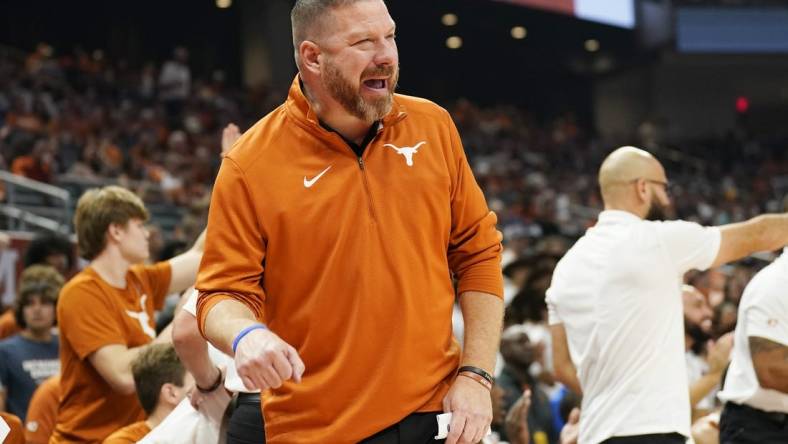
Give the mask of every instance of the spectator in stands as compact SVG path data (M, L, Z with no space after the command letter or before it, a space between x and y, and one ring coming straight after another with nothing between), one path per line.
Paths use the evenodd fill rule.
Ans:
M143 265L149 254L147 235L144 225L149 215L140 198L121 187L109 186L86 192L78 201L75 217L75 226L80 254L92 262L63 288L58 306L58 319L61 332L61 398L55 430L51 442L100 441L119 428L143 419L144 413L134 394L135 386L129 363L151 342L171 342L170 330L166 329L157 338L154 329L154 310L161 308L166 295L183 290L194 282L204 243L204 234L187 252L168 261L150 265Z
M172 258L178 254L174 254L165 258L162 257L162 251L166 244L165 242L164 235L160 226L154 223L150 223L146 227L149 233L149 262L151 263ZM188 249L188 245L184 250Z
M730 352L733 345L733 336L729 333L715 341L711 340L712 326L712 312L705 295L690 285L684 285L682 290L684 317L685 340L686 350L685 356L690 387L690 401L692 408L692 417L693 421L712 412L717 406L716 393L719 388L723 372L730 360Z
M772 250L788 244L788 214L768 215L721 227L706 227L683 221L662 221L671 202L667 192L668 182L664 168L651 154L633 147L623 147L610 154L600 167L599 182L606 210L600 214L597 225L590 229L561 260L555 270L548 296L555 366L559 380L583 394L580 442L615 442L684 443L689 436L691 416L682 331L681 276L691 269L709 269L745 257L757 251Z
M16 157L11 166L11 170L15 175L23 176L36 181L48 183L52 182L54 174L57 168L55 164L52 142L47 139L38 139L29 154Z
M134 380L138 399L146 415L146 419L129 425L116 431L104 440L103 444L133 444L140 440L167 417L192 388L194 380L181 363L172 345L168 344L155 344L148 347L136 356L131 365Z
M36 264L53 266L59 273L61 281L63 276L69 276L73 266L73 246L67 238L57 234L48 233L36 236L29 244L25 253L23 262L26 272L21 276L17 285L21 285L26 280L25 275L29 279L35 281L41 278L46 279L49 273L45 271L43 276L39 276L39 271L46 269L31 266ZM12 309L0 315L0 340L4 339L18 333L21 329L17 323ZM51 282L55 285L61 286L63 282Z
M500 351L505 363L502 371L496 380L496 384L504 391L503 402L503 409L508 412L522 395L526 389L530 390L530 406L527 419L528 431L534 443L558 443L558 431L554 429L552 411L549 398L542 390L530 372L532 364L538 360L540 352L538 348L531 344L525 329L522 325L515 325L507 328L502 334ZM500 430L502 439L507 440L506 427Z
M757 274L746 287L739 308L738 323L736 327L732 362L727 372L723 389L718 396L725 404L720 420L720 443L727 444L769 443L788 442L788 301L785 294L788 281L788 248L780 257Z
M20 287L14 310L16 321L22 329L20 333L0 342L0 411L7 411L17 416L24 422L30 400L35 390L43 381L59 372L58 345L58 337L52 331L56 322L55 309L58 293L64 280L54 268L40 265L36 265L27 270L42 277L38 280L27 279Z
M496 422L494 417L493 425L499 430L502 425L505 429L505 434L506 438L510 444L529 444L531 441L528 424L528 419L531 403L531 393L530 389L525 389L517 400L508 411L504 410L503 413L504 418L502 422Z
M25 428L25 437L27 444L48 444L51 436L54 430L56 419L60 395L60 374L49 378L39 385L33 394L28 407Z
M734 331L738 321L738 307L733 301L724 301L715 308L713 321L714 331L714 335L718 337L730 332Z
M504 302L509 305L512 300L521 290L524 286L533 268L533 256L522 256L516 258L505 264L503 268L504 282Z
M188 50L183 47L176 47L173 53L173 58L164 63L160 73L158 86L159 90L159 97L164 101L170 123L172 127L178 127L182 124L177 120L180 116L185 102L188 99L191 87L191 72L187 64L188 60Z
M532 441L529 433L527 420L531 404L531 392L527 388L511 409L506 413L505 424L509 444L541 444L547 442L545 437L540 437L536 440ZM566 421L560 432L558 444L578 444L580 411L578 407L574 407L566 415ZM485 438L481 444L494 444L500 442Z
M73 271L74 265L74 245L66 236L55 233L45 233L36 235L34 239L30 242L24 256L24 268L37 264L49 265L55 268L63 277L69 277Z

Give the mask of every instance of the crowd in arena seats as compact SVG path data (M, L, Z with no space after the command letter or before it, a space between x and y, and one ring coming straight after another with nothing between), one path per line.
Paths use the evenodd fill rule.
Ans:
M66 178L109 180L134 188L146 203L162 201L188 207L205 203L218 163L220 129L233 121L245 129L280 103L285 94L265 88L241 89L228 85L221 70L203 78L190 76L187 50L177 47L172 58L158 67L151 62L138 69L121 60L109 60L103 53L78 50L60 56L50 46L43 44L26 56L0 50L0 167L42 182L55 183ZM516 106L479 107L463 99L447 105L458 126L475 173L509 240L538 238L555 233L577 238L594 219L601 204L596 188L596 169L613 145L580 126L570 111L545 122ZM788 159L783 150L785 137L753 138L742 131L700 140L674 141L661 136L657 130L645 131L630 140L652 150L669 168L677 217L716 225L741 220L764 211L776 211L788 185ZM182 85L172 84L173 75Z
M231 121L248 126L254 117L264 115L275 103L267 90L242 90L228 86L221 71L214 72L208 79L192 78L187 64L188 52L183 48L177 48L172 60L167 60L159 70L152 62L136 70L122 60L110 61L99 51L91 53L79 50L66 54L53 54L51 47L42 43L35 52L24 57L11 51L0 51L0 162L0 167L41 182L56 183L64 177L74 176L82 180L113 180L135 188L149 202L162 201L183 206L205 198L217 166L219 147L216 142L222 128Z
M75 51L67 55L54 54L51 47L43 45L23 57L7 51L0 56L0 168L52 185L72 176L102 184L110 180L135 190L147 203L160 202L188 208L179 243L151 243L155 260L173 257L194 239L204 225L204 213L219 159L221 128L234 121L243 129L275 107L284 96L268 90L242 90L228 85L219 71L206 78L191 77L187 51L181 48L160 68L151 62L137 70L121 60L113 61L100 52ZM580 398L556 382L552 372L550 339L544 298L556 263L579 235L592 225L602 205L595 181L598 166L614 145L601 141L569 113L545 122L514 106L480 107L463 99L448 106L458 127L472 167L503 232L507 306L500 354L494 432L511 442L558 443L563 430L572 434ZM644 136L630 141L645 146L666 164L676 217L711 225L740 221L763 212L779 212L788 187L788 159L782 138L755 138L742 131L719 137L681 142ZM695 362L695 379L720 371L720 360L727 362L722 343L736 325L736 309L745 285L770 258L766 256L687 276L684 281L698 290L684 316L691 318L701 310L700 321L686 321L687 337L697 339L688 351L688 362ZM30 418L38 392L15 393L2 353L19 345L19 335L33 324L25 318L28 305L54 305L50 290L61 285L53 280L28 284L24 272L18 289L18 307L5 307L0 353L0 409L27 420L27 442L46 442L32 436L54 425ZM27 255L39 258L24 265L49 264L67 278L76 271L74 258L60 249L49 255L35 242ZM711 395L717 386L710 388L698 403L697 428L706 434L720 403ZM56 384L58 371L40 365L25 384ZM61 245L50 239L49 246Z

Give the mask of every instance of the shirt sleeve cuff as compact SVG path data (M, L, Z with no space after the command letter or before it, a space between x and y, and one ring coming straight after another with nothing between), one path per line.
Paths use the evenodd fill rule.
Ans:
M220 302L227 300L236 300L231 295L218 293L219 294L201 293L198 298L197 305L197 314L198 328L201 335L207 340L204 329L207 316L211 309Z
M702 270L708 270L713 264L719 254L719 252L721 245L721 230L717 227L706 227L706 230L709 230L709 237L714 236L711 240L711 248L709 248L709 257L707 257L706 264Z
M466 271L458 283L458 295L470 291L475 291L490 294L496 296L503 300L503 278L501 269L497 261L490 261L490 264L479 264L472 269Z

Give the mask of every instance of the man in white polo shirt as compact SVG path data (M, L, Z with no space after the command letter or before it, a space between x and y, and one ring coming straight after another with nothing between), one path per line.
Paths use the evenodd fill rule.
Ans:
M747 286L740 302L734 342L733 359L726 376L723 391L718 394L719 399L726 403L720 421L720 443L788 443L788 294L788 254L786 249L778 259L758 273Z
M761 216L747 222L719 227L705 227L685 221L660 222L670 202L664 168L651 154L636 148L623 146L608 156L600 168L599 181L605 207L595 227L589 229L557 265L547 297L557 378L568 386L583 393L580 443L683 443L690 434L690 400L684 353L684 334L681 290L683 273L691 269L705 269L744 257L754 252L779 248L788 243L788 215Z

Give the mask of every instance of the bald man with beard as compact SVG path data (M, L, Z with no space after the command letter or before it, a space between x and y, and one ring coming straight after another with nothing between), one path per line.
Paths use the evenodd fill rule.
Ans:
M687 221L661 221L671 204L666 173L659 161L648 152L632 147L622 147L611 153L604 161L599 172L599 182L605 207L598 220L558 263L547 297L557 379L583 395L579 443L684 443L690 434L690 401L684 353L685 348L681 289L683 274L692 269L703 270L742 258L758 251L774 250L788 243L788 215L763 215L746 222L717 227L704 227Z

